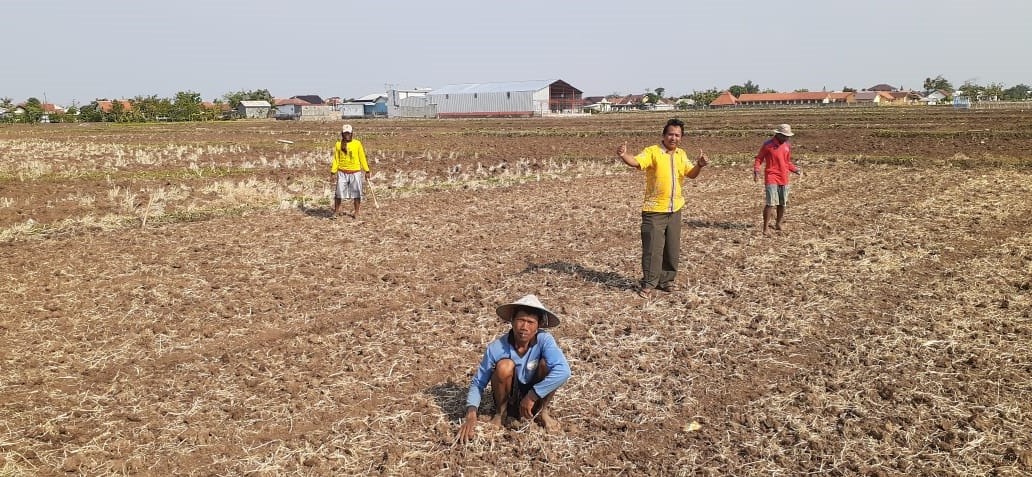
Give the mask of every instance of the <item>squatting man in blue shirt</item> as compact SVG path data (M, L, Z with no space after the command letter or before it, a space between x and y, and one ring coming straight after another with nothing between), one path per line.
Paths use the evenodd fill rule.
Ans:
M544 307L537 297L531 293L512 303L499 306L496 312L501 321L511 323L512 329L489 344L473 379L467 396L465 421L459 428L457 439L465 443L475 435L481 396L490 381L495 404L495 413L489 424L502 427L508 423L508 418L534 419L548 431L558 430L558 422L549 415L548 407L557 389L568 380L571 374L569 364L552 335L541 329L557 326L560 321L556 315Z

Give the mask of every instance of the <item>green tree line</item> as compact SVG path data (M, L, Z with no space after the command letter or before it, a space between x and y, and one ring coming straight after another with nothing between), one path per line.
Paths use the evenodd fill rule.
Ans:
M938 75L934 78L926 78L923 84L924 92L942 90L949 98L958 93L974 100L987 101L1019 101L1032 100L1032 87L1023 84L1007 87L1000 83L990 83L983 86L972 80L965 81L959 88L954 88L953 84L942 76ZM749 80L743 84L730 86L721 90L715 87L702 91L697 90L681 97L693 100L697 107L706 107L722 93L729 90L736 98L744 93L772 93L777 91L769 89L762 89L756 84ZM854 92L858 90L845 85L840 91L849 92ZM806 91L801 89L796 92Z
M124 100L110 100L110 107L104 109L101 104L109 99L99 99L77 108L73 106L62 112L50 112L44 111L43 103L36 97L28 98L24 103L16 105L9 97L0 98L0 122L36 123L41 122L109 122L204 121L232 119L237 106L244 100L264 100L273 103L273 97L267 89L232 91L217 99L209 106L204 104L200 94L192 91L180 91L171 98L163 98L156 95L140 96ZM15 112L20 108L20 113Z

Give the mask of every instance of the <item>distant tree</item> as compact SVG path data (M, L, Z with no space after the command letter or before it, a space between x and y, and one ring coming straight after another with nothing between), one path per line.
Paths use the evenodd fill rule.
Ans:
M210 121L226 119L224 116L223 107L226 103L219 99L215 99L210 106L202 106L199 116L199 120Z
M172 101L172 105L169 118L174 121L188 121L201 119L201 98L200 94L192 91L182 91L177 93Z
M665 88L661 87L658 87L654 89L654 91L655 95L659 98L663 98L665 92Z
M958 90L962 95L972 100L982 100L985 92L985 88L975 82L975 80L966 80Z
M696 107L706 107L716 99L723 92L715 88L703 91L695 91L690 95L686 96L695 102Z
M990 83L984 88L983 92L986 100L994 101L998 101L1002 99L1004 89L1002 83Z
M747 80L743 86L744 92L752 94L757 93L761 90L758 85L753 83L751 80Z
M1019 84L1003 90L1002 99L1010 101L1022 101L1032 99L1032 87L1024 84Z
M243 90L227 93L222 98L232 109L236 109L239 105L241 101L256 101L263 100L273 104L273 97L267 89L257 89L259 90L247 91Z
M79 111L79 120L85 122L100 122L104 120L103 115L99 108L97 101L90 102L92 103L82 106Z
M744 93L746 93L745 87L741 85L733 85L728 88L728 90L733 96L738 97L742 95Z
M686 110L692 107L692 105L699 106L693 102L695 101L686 95L679 98L675 103L675 108L678 110Z
M126 108L121 100L111 100L111 112L107 115L106 120L116 122L129 122L131 119L131 112Z
M79 108L73 104L66 109L64 113L59 115L60 122L76 122L78 118Z
M809 92L809 89L805 88L802 88L794 90L794 92L800 93L803 92Z
M172 102L166 98L160 98L155 95L149 96L138 96L130 100L137 118L142 121L155 121L161 118L169 119L172 109Z
M0 110L3 110L0 113L0 122L13 122L13 111L14 107L12 99L8 97L0 98Z
M841 91L844 92L854 92L858 91L856 89L845 86L844 85Z
M926 92L937 90L941 90L951 95L954 91L953 85L941 75L939 75L934 78L926 78L923 84L923 87Z
M24 111L23 114L17 116L16 121L24 123L38 123L43 114L42 103L38 98L30 97L21 105Z

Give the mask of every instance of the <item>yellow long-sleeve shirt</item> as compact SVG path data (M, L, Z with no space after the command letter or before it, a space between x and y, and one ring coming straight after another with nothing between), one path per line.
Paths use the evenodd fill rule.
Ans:
M688 160L687 155L683 149L677 148L673 151L667 151L662 145L656 145L645 148L639 155L635 156L640 168L646 172L646 182L645 195L642 212L676 212L684 206L685 200L682 194L682 180L694 169L694 165Z
M346 144L346 148L343 148L342 141L336 141L333 152L333 159L331 167L331 173L335 174L339 171L344 172L356 172L361 171L368 172L370 171L362 143L358 139L353 139Z

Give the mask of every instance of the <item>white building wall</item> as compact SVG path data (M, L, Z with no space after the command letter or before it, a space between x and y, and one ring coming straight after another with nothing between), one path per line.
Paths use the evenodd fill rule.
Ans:
M339 119L339 116L332 106L326 105L306 105L304 106L300 106L300 120L332 120Z
M340 105L341 115L344 118L357 118L364 117L364 108L363 104L357 103L344 103Z
M505 92L471 93L428 95L428 103L436 105L437 112L442 115L451 114L489 113L515 113L534 112L539 109L535 106L537 92L521 91ZM544 94L546 98L545 110L547 111L547 87Z

